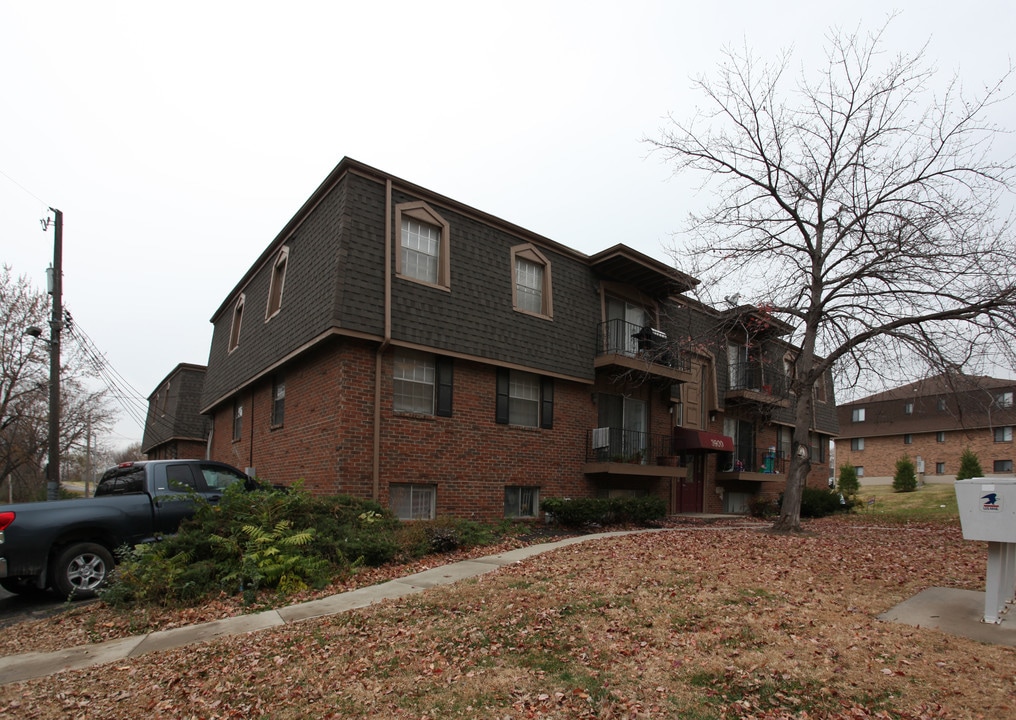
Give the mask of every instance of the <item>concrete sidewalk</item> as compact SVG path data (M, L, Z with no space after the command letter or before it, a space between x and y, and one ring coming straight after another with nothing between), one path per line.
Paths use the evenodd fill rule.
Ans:
M249 615L235 617L47 653L28 653L0 658L0 685L52 675L67 670L79 669L140 656L149 653L207 641L220 637L257 631L322 616L336 614L370 605L391 598L397 598L421 592L429 588L478 576L555 549L590 540L630 534L624 531L584 535L526 547L502 553L440 566L414 575L308 602Z
M30 653L0 658L0 685L52 675L67 670L79 669L140 656L145 654L212 640L219 637L253 632L317 617L336 614L371 605L385 600L419 593L427 589L482 575L555 549L596 539L613 537L639 532L662 532L658 529L600 533L573 537L441 566L406 577L308 602L258 613L46 653ZM1016 646L1016 617L1003 616L1001 624L989 625L981 622L984 606L984 593L946 588L930 588L881 615L876 619L930 628L990 644Z

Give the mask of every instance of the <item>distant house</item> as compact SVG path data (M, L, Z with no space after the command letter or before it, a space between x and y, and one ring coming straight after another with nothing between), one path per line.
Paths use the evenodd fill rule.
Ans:
M1016 381L979 376L943 374L841 405L838 409L840 434L836 441L837 463L855 466L863 482L887 482L894 476L896 460L905 456L914 461L926 481L949 482L954 481L963 450L969 447L977 456L985 474L1012 474L1014 461L1013 430L1016 425L1016 408L1013 404Z
M159 383L157 388L148 398L148 408L141 450L149 459L206 458L210 419L200 414L201 397L206 367L189 364L180 364Z
M672 512L740 512L752 498L777 495L783 486L790 443L787 381L795 351L781 339L788 329L748 307L717 311L685 295L698 281L621 243L590 256L421 187L347 158L336 167L250 268L212 316L214 328L200 411L211 418L210 457L249 469L274 482L304 481L309 491L375 498L406 520L451 515L484 519L537 517L541 498L656 494ZM827 444L838 428L831 382L819 391L813 431L814 483L825 485Z

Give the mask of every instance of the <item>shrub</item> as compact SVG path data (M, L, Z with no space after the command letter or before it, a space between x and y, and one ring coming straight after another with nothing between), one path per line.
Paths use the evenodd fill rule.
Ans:
M404 524L398 529L394 543L403 557L416 558L432 553L447 553L458 549L490 544L498 533L489 526L469 520L446 517L440 517L431 521L416 521Z
M848 508L845 504L839 492L825 488L816 488L805 486L802 491L802 496L800 514L801 518L821 518ZM779 500L779 506L782 507L783 497L782 493Z
M346 572L360 563L380 565L395 557L397 519L376 503L344 497L312 498L298 486L285 491L264 487L248 491L238 484L226 489L219 503L214 505L194 496L195 516L181 524L179 532L154 544L120 550L120 561L102 598L113 604L140 602L163 605L195 604L223 592L232 595L242 591L250 601L257 590L272 589L282 595L309 586L323 587L333 576Z
M955 479L960 480L983 476L983 472L977 455L967 447L960 456L960 466Z
M854 466L846 463L839 467L840 472L838 482L838 490L850 504L854 499L860 491L860 485L856 470Z
M902 457L897 460L892 486L895 492L910 492L915 491L917 487L916 468L912 460L908 457Z
M776 516L779 512L779 505L777 500L771 497L754 496L748 502L748 514L752 517L763 519L767 519Z
M592 525L625 524L647 525L666 516L666 503L658 496L636 496L634 497L602 498L579 498L575 499L547 498L541 501L541 510L553 515L554 520L564 526L579 527Z

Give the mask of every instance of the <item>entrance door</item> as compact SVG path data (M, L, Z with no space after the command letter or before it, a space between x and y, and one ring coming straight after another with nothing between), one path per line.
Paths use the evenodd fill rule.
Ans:
M686 478L678 478L674 480L674 491L672 499L673 512L680 513L703 512L703 498L705 458L705 453L695 453L692 457L688 469L690 475Z

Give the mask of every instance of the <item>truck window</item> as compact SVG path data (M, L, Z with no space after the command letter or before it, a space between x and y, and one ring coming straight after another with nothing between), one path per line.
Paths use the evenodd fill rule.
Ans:
M101 480L95 491L94 496L100 496L143 493L145 490L144 482L145 472L141 466L124 472L117 472L107 473Z
M231 485L238 482L245 483L247 479L246 475L239 474L224 467L209 465L202 465L201 470L207 486L209 490L222 490Z
M197 491L195 479L190 466L185 464L176 464L166 466L167 481L170 490L180 492Z

